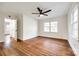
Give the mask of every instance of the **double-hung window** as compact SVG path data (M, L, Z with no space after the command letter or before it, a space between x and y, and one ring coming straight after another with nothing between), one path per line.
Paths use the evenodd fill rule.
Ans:
M71 15L71 30L72 36L73 38L78 40L78 7L76 6L73 11Z
M44 32L57 32L58 28L58 22L56 21L48 21L50 22L45 22L44 25Z
M50 22L51 26L50 28L52 29L49 31L53 32L57 32L57 23L58 25L57 21L53 21L55 22Z
M49 32L49 26L50 28L49 22L45 22L44 25L44 32Z

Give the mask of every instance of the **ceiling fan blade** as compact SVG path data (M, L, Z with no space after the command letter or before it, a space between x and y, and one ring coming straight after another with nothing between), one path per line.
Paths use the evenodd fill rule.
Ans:
M48 10L44 12L42 13L46 13L51 11L53 10Z
M34 14L41 14L39 13L31 13Z
M40 13L42 13L42 11L38 6L37 8Z
M48 16L47 14L43 14L43 15Z

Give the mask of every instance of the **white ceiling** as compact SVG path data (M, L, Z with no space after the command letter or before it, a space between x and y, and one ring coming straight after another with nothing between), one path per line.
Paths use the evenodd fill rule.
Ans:
M30 16L38 19L45 18L55 17L60 16L67 14L69 8L72 3L70 2L0 2L0 11L3 12L11 13L20 14L26 14ZM52 9L52 11L48 13L46 13L50 16L46 16L38 17L38 15L31 14L34 12L38 12L36 8L39 7L44 10Z

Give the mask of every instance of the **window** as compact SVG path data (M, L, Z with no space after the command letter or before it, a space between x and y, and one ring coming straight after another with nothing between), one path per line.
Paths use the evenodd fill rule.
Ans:
M57 32L57 22L55 21L56 22L51 22L51 32Z
M44 32L57 32L57 28L58 24L57 26L58 22L56 21L52 22L45 22L44 25Z
M49 32L49 22L45 22L47 23L44 23L44 32Z
M71 16L71 26L72 28L71 27L72 36L74 39L78 39L78 9L79 8L75 7L73 12Z

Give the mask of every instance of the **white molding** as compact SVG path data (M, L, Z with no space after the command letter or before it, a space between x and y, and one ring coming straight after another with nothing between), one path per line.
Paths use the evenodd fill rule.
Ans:
M0 41L0 42L4 42L5 41Z
M69 43L71 48L72 48L73 51L76 56L79 56L79 52L75 47L73 43L72 45L72 42L68 40Z

